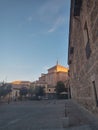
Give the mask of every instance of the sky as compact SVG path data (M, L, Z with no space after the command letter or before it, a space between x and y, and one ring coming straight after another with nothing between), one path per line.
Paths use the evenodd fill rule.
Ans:
M1 58L0 67L0 81L13 82L11 81L18 80L34 81L36 80L40 77L41 73L47 73L47 69L48 69L56 65L58 59L59 64L63 66L68 67L67 63L68 55L68 46L69 28L70 6L70 0L0 0L0 60Z

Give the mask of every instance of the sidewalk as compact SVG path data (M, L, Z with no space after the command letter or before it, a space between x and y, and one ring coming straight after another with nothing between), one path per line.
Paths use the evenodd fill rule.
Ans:
M80 105L75 102L76 101L70 100L66 100L65 103L65 116L69 117L69 127L64 129L67 130L67 129L70 130L98 130L98 118L96 117L90 112Z

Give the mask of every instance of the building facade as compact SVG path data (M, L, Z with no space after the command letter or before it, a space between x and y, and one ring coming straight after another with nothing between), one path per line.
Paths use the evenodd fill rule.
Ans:
M48 69L48 73L46 74L41 74L41 77L39 77L39 80L35 82L35 86L40 86L45 87L45 91L46 95L51 95L49 96L54 95L55 95L56 91L55 92L55 87L58 81L61 81L65 83L65 82L68 78L68 68L65 67L58 64L56 64L56 65Z
M20 95L20 89L24 87L28 89L30 88L31 84L31 82L29 81L13 81L12 83L11 81L12 91L10 95L10 96L12 100L16 100L19 99Z
M56 86L57 82L60 81L65 82L63 81L67 80L68 76L68 68L66 68L63 66L57 64L57 65L54 66L48 69L48 72L46 76L46 81L48 85L52 86Z
M70 19L69 39L69 49L68 56L69 72L70 80L71 94L72 98L76 100L88 109L92 111L97 111L98 107L98 0L71 0Z

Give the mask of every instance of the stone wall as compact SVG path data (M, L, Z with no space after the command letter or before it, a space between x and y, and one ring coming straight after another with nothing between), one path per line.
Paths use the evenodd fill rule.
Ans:
M82 104L87 108L92 111L95 108L97 108L95 96L95 92L93 82L94 80L96 91L97 101L98 99L98 0L82 0L82 5L80 10L80 16L76 16L72 15L74 14L74 4L73 0L71 0L71 4L73 4L71 8L70 26L69 47L69 55L68 60L71 60L71 63L69 64L70 76L70 84L71 88L72 98L76 100ZM73 47L74 47L74 51L71 55L70 51L70 48ZM87 38L85 38L85 31L87 31ZM87 53L89 53L89 57L87 57ZM92 76L94 77L92 80Z

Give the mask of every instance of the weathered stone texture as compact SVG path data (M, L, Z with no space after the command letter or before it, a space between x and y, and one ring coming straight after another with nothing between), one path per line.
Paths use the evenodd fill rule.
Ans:
M93 38L93 42L95 42L98 37L98 16L95 23L95 24L93 28L92 32L93 36L92 34ZM98 10L98 8L96 9ZM98 13L98 11L96 12Z
M87 9L88 13L91 11L92 7L93 3L94 5L94 0L87 0Z
M95 86L97 91L98 89L98 85L97 81L98 73L98 62L97 64L98 58L98 0L83 0L82 7L81 7L82 9L80 13L80 16L75 17L71 15L70 21L71 23L71 30L69 35L71 35L70 39L69 48L69 50L72 45L74 48L74 53L72 54L69 53L69 57L68 58L72 60L72 62L69 66L70 72L70 84L72 93L72 97L82 104L87 108L91 110L92 110L95 105L96 108L96 103L95 98L94 87L91 78L92 75L95 75ZM84 28L85 22L87 22L88 32L89 44L91 49L91 53L89 58L86 57L86 46L84 42ZM73 14L73 10L72 8L75 6L72 6L71 10L72 15ZM97 99L98 97L98 90L97 93Z
M93 27L95 20L98 14L98 0L96 0L95 3L94 7L91 13L91 24L92 22L91 26Z

